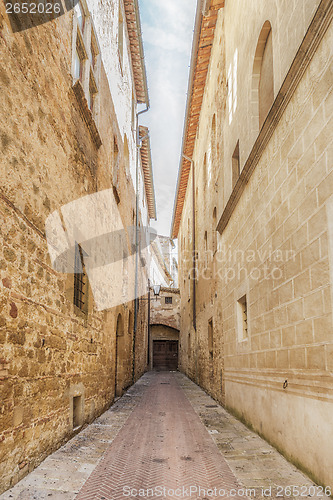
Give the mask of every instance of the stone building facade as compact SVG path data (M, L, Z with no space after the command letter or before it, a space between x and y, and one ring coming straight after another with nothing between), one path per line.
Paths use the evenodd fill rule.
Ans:
M145 307L136 307L133 298L136 269L138 289L146 290L149 262L137 265L132 257L136 251L135 227L148 228L150 219L156 217L150 160L137 147L138 116L137 105L149 106L137 0L128 0L97 3L83 0L76 7L50 22L15 32L6 13L4 4L0 4L1 60L0 80L1 84L0 221L0 461L1 467L0 492L15 483L76 432L103 412L123 390L135 381L147 368L147 312ZM108 242L110 255L117 261L120 279L115 287L113 274L102 273L108 277L98 289L96 282L97 271L91 265L88 271L89 256L85 251L85 241L90 235L96 247L100 245L97 223L101 222L100 192L110 220L119 219L123 230ZM56 219L60 222L55 236L74 238L72 270L58 270L50 256L45 224ZM67 206L77 224L77 234L70 234L65 216ZM111 299L102 306L95 298L98 293ZM123 242L124 255L118 256L119 241ZM88 207L92 207L99 218L94 219ZM93 233L84 233L89 224ZM111 284L115 295L110 297ZM111 259L103 263L111 266Z
M178 237L179 255L179 284L181 296L180 366L183 371L320 483L333 486L333 452L330 444L333 434L333 331L332 327L333 265L332 213L333 208L332 159L332 2L325 0L291 2L274 0L246 2L242 0L207 1L198 0L183 143L171 236Z
M173 241L169 238L164 236L158 235L151 244L151 258L150 275L151 285L160 285L167 288L171 287L176 288L177 282L177 262L172 253L174 246Z

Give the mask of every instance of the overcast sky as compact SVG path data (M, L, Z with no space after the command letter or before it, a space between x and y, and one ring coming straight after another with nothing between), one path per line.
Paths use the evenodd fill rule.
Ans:
M145 125L149 126L151 139L153 168L158 221L152 224L161 235L169 235L181 149L190 60L196 4L196 0L139 0L150 98L151 108L149 112L141 117L140 122Z

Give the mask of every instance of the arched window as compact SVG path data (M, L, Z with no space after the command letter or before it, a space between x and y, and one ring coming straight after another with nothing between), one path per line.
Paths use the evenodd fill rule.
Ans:
M123 336L124 332L123 329L123 325L122 316L119 312L117 320L116 335L118 337Z
M257 134L260 130L274 101L274 86L273 63L272 29L269 21L266 21L263 26L260 33L257 45L254 59L252 79L252 105L253 127L254 132Z
M133 331L133 316L132 311L129 311L128 324L128 333L131 335Z

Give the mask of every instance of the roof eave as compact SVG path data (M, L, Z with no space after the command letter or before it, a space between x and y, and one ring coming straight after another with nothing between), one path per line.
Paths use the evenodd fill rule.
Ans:
M132 67L134 76L136 94L137 102L140 104L145 104L148 108L150 104L149 99L147 76L145 61L143 44L140 15L138 0L124 0L124 4L126 20L128 30L132 63ZM135 23L134 30L133 27L133 23ZM138 66L139 68L139 75L138 72Z
M177 238L184 202L189 172L189 166L184 173L185 165L189 163L183 156L191 156L186 150L188 137L189 125L193 116L191 107L192 107L193 92L196 84L196 71L198 63L198 55L200 50L207 49L207 45L201 46L201 36L205 39L205 30L207 30L204 19L208 17L207 25L211 28L211 23L214 22L213 26L212 43L214 38L216 20L217 18L217 11L224 6L224 0L198 0L193 40L189 80L187 98L183 135L181 154L173 212L171 231L171 238ZM209 53L209 57L206 69L208 71L210 57L212 53ZM203 87L202 98L204 93L205 83ZM202 100L199 107L201 111ZM181 201L181 194L183 198Z
M204 0L197 0L197 9L195 22L191 57L190 70L187 94L185 117L182 141L180 162L179 167L173 211L173 215L171 227L171 238L177 238L178 230L175 233L175 219L179 195L180 181L182 177L183 163L183 157L185 146L190 110L190 106L192 98L192 90L193 88L195 68L197 60L200 36L202 17L202 7L204 3Z
M137 23L139 40L140 56L143 76L143 80L145 97L145 101L140 103L145 104L148 108L150 105L148 87L148 82L146 69L144 52L142 32L140 14L138 0L134 0L135 6L136 21Z
M150 219L157 220L156 213L156 200L155 195L152 162L151 149L149 131L148 127L140 126L140 137L142 141L141 152L141 157L142 167L144 178L144 182L147 200L148 214ZM143 165L144 161L143 153L145 153L147 160L147 165Z

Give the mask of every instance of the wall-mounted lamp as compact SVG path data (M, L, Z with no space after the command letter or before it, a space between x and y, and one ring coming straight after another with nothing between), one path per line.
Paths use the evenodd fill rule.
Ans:
M158 296L159 296L161 289L161 285L153 285L152 289L153 288L154 295L156 299L156 301Z

